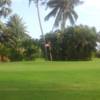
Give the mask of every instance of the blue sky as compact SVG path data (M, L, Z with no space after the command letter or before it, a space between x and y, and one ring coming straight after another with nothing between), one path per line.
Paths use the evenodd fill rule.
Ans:
M27 27L28 34L34 38L39 38L39 37L41 34L38 21L36 9L34 4L32 4L29 8L28 1L29 0L12 0L13 2L12 6L13 10L13 13L16 13L23 18L23 20L25 23ZM88 25L92 27L92 26L96 27L97 31L99 31L100 29L100 20L99 22L100 16L100 12L99 14L100 8L100 0L83 0L84 2L85 3L79 6L75 9L79 16L77 21L76 24L79 25L79 24ZM40 7L41 14L41 18L43 27L44 33L50 32L51 28L52 30L52 24L53 26L54 19L51 19L47 22L44 21L44 19L45 15L49 12L47 11L45 11L43 7Z

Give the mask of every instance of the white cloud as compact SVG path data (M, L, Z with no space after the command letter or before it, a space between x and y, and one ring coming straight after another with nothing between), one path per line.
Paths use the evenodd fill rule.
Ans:
M88 10L87 8L88 8L91 9L89 8L94 9L100 9L100 0L83 0L84 2L83 7Z

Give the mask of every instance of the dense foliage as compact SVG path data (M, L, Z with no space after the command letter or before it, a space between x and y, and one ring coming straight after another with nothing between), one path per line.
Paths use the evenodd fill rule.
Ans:
M45 36L46 38L47 43L50 42L51 44L51 51L53 60L90 60L92 56L92 54L95 50L96 44L96 32L94 28L89 28L88 26L84 26L80 25L81 26L72 27L68 27L64 32L63 34L61 31L57 31L53 33L50 33ZM48 58L50 58L50 54L49 53L50 51L47 47L47 51L48 55L47 53Z
M14 61L31 60L35 59L37 57L44 57L49 60L64 60L62 61L69 60L90 60L94 51L95 51L96 45L97 43L95 42L100 42L100 34L96 34L96 32L95 28L91 28L87 26L82 26L84 25L70 27L66 28L66 22L68 18L73 26L76 20L77 20L78 16L74 8L78 5L79 5L83 2L80 0L46 0L48 1L42 0L29 0L30 5L32 2L35 3L37 10L37 11L41 33L42 38L38 40L35 40L30 37L27 33L26 27L21 17L16 14L13 15L9 17L7 22L3 23L1 19L0 24L0 61ZM51 11L45 18L45 20L47 20L52 17L56 18L53 26L53 30L56 26L57 27L61 29L54 32L49 33L44 36L44 33L42 27L40 12L39 8L40 4L44 4L46 6L51 9ZM8 16L11 12L11 0L1 0L0 3L0 17L4 17ZM96 56L99 56L99 52L98 53L97 51Z
M35 59L38 55L37 55L39 51L39 47L35 44L35 40L31 39L31 38L27 33L26 28L22 20L23 19L18 16L18 15L15 15L11 16L6 24L6 25L2 23L0 23L0 27L1 25L0 30L0 61L18 61L27 60L31 60Z

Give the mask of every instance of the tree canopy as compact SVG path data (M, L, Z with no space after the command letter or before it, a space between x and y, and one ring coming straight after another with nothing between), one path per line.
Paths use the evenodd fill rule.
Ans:
M97 42L96 34L96 30L95 32L94 28L91 28L87 26L79 25L81 26L69 27L67 29L66 28L64 32L62 31L55 31L57 32L47 34L46 37L47 43L48 41L51 42L51 50L53 58L53 60L90 60L92 56L92 53L95 52L96 48L96 40ZM48 58L50 58L49 56L49 52L50 52L48 48ZM59 34L62 33L64 34ZM60 36L61 35L63 36Z
M53 28L56 27L58 27L60 25L62 30L64 30L66 25L66 20L67 22L68 18L72 26L73 24L74 26L75 21L77 20L78 16L74 8L75 8L75 6L80 4L83 3L79 0L48 0L47 3L47 8L50 8L51 10L51 11L45 18L45 20L49 20L49 18L54 17L55 17L55 20Z

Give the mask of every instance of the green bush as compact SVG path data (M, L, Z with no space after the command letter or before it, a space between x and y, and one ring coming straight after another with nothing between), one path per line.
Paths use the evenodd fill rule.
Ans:
M96 57L99 58L100 58L100 51L97 51L96 53Z
M23 59L23 54L21 54L18 50L14 49L11 49L10 52L9 57L11 61L22 61Z

